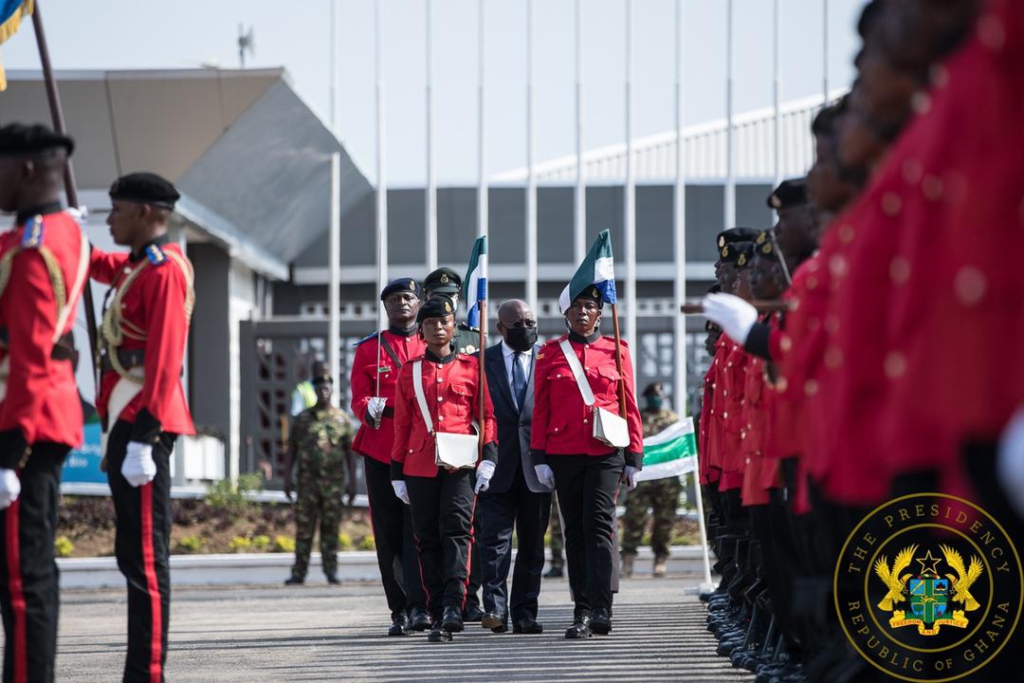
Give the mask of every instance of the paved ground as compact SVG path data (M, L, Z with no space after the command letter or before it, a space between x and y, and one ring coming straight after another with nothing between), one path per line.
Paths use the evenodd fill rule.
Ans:
M613 634L579 642L565 641L561 634L572 618L565 580L545 580L540 619L548 630L540 636L494 635L475 624L449 644L428 644L424 633L400 639L383 636L387 621L380 587L370 583L347 583L338 587L182 588L175 590L167 681L239 682L288 681L645 681L749 681L753 678L714 654L714 640L704 628L704 610L695 597L696 576L656 580L642 577L625 582L616 602ZM125 603L120 591L65 591L62 608L57 680L74 682L119 680L123 657Z

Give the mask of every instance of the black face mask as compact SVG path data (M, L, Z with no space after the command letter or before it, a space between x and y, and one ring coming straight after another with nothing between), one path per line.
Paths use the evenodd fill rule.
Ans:
M536 327L516 327L512 328L508 328L505 340L509 347L517 351L524 352L531 350L536 343L538 335Z

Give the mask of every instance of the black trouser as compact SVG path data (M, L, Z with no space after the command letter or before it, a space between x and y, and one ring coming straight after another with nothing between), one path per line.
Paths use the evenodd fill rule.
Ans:
M536 620L538 611L538 599L545 560L544 551L544 537L551 511L551 493L535 493L529 490L520 466L508 491L501 493L484 492L479 495L477 517L480 531L477 546L482 573L484 609L506 615L510 612L513 623ZM519 542L513 580L510 606L508 597L507 580L511 563L513 525Z
M625 462L620 451L602 456L574 455L549 455L548 462L554 473L557 493L563 518L570 586L578 613L599 608L611 609L612 599L613 568L618 559L614 551L614 540L616 520L615 500Z
M21 488L20 496L11 506L0 512L0 532L3 538L0 562L0 605L5 633L3 681L49 682L54 680L59 602L58 570L54 558L54 546L61 471L69 447L51 443L36 443L27 464L19 473Z
M388 605L393 619L402 611L415 607L426 607L426 602L414 540L410 507L396 497L391 483L389 466L370 457L363 456L364 473L380 574Z
M469 570L475 497L473 491L474 469L463 469L452 472L440 468L436 477L406 477L419 560L431 615L437 622L441 619L444 607L464 609Z
M167 651L170 605L169 548L172 522L169 461L177 435L162 433L153 447L152 456L158 470L153 481L140 487L132 487L120 473L133 427L131 423L119 419L111 431L107 445L107 474L115 509L116 521L115 553L119 570L127 579L128 601L128 647L123 681L163 681Z

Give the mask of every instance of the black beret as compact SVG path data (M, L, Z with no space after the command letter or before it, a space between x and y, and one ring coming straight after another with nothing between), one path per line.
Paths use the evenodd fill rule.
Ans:
M574 298L573 301L582 299L589 300L593 300L603 307L604 302L600 290L595 286L592 285L587 287Z
M777 210L802 205L808 203L805 178L785 179L768 197L766 201L768 207Z
M421 305L417 317L417 322L420 323L429 318L441 318L455 313L455 308L451 299L446 296L433 296Z
M760 233L754 242L754 256L759 257L775 259L776 255L775 240L770 229L766 229Z
M110 188L109 195L113 200L136 202L173 210L175 203L180 197L179 193L171 182L154 173L140 172L124 176L115 181Z
M392 279L384 288L381 293L381 300L383 301L390 295L397 292L411 292L418 298L422 298L422 289L419 283L415 279L407 277Z
M754 228L744 227L735 227L718 233L716 241L717 247L721 249L730 243L751 241L754 240L760 231Z
M722 247L720 251L720 257L721 261L735 264L736 268L743 268L749 265L754 253L755 242L751 241L729 243Z
M0 128L0 156L26 155L56 148L64 147L69 157L74 150L74 141L68 136L58 133L43 125L39 124L28 125L17 123L12 123Z
M426 276L423 281L423 288L431 293L431 295L438 293L457 293L461 290L462 278L452 269L443 267L435 270Z
M654 382L648 385L647 385L642 394L642 396L646 397L660 394L664 391L662 382Z
M333 379L330 373L329 367L322 361L315 361L311 367L310 379L311 383L316 384L326 382L333 383Z

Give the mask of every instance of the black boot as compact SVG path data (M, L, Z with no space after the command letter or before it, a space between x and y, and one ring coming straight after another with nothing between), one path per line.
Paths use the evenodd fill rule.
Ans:
M591 636L590 622L591 618L589 610L577 610L574 614L574 623L565 631L565 639L585 639Z
M604 608L595 608L591 614L590 625L592 632L601 635L606 635L610 633L612 629L611 617L609 611Z
M431 621L430 616L424 606L415 606L410 608L408 613L409 617L409 630L420 632L430 629Z
M405 636L409 631L409 621L404 611L400 611L393 616L393 622L388 631L388 636Z
M461 609L457 607L450 606L444 608L442 623L442 627L445 631L452 632L462 632L464 629L464 624L462 616Z
M451 642L453 638L451 631L444 629L441 622L435 622L431 627L431 629L428 635L428 642L434 643Z

